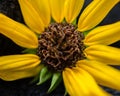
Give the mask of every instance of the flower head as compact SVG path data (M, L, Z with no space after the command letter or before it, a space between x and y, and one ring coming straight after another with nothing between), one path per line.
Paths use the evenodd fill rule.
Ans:
M118 0L102 0L93 0L85 9L80 16L77 23L77 18L84 3L84 0L18 0L20 5L21 9L26 25L21 24L9 18L2 14L0 14L0 32L12 40L21 47L28 48L27 54L4 56L0 56L0 78L9 81L29 77L38 75L40 72L40 80L38 84L40 84L52 77L52 82L49 91L50 93L61 80L65 81L64 82L65 87L68 93L73 96L109 96L110 94L106 92L101 88L100 88L98 84L120 90L120 76L119 78L120 71L110 66L111 65L120 65L120 49L109 46L111 44L119 40L120 36L118 32L120 31L120 22L116 22L116 23L103 26L97 26L114 6L120 1ZM36 53L32 54L31 55L30 50L35 50ZM87 32L90 32L86 35L83 35Z

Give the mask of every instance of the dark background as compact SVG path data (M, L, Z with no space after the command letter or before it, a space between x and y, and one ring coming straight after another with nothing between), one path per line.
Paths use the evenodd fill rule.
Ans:
M34 78L26 78L28 79L23 79L9 82L1 80L0 81L0 96L63 96L64 92L64 90L63 83L59 84L61 85L57 87L57 89L50 94L46 94L46 92L49 87L50 81L49 81L46 83L39 86L38 86L35 84L30 84L30 81ZM17 0L0 0L0 13L3 13L9 17L19 22L24 23L19 6ZM19 54L24 49L18 46L12 42L12 41L1 34L0 35L0 56L5 55L15 54ZM110 12L107 16L99 25L104 25L113 23L120 20L120 4L117 4ZM120 92L118 91L107 88L104 87L105 90L113 94L113 96L120 96ZM115 43L110 46L120 47L120 41L119 41ZM92 1L90 0L86 0L85 4L83 9ZM108 1L109 3L109 0Z

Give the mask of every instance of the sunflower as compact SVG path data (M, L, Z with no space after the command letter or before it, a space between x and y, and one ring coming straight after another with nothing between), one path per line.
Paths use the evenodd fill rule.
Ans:
M43 83L50 78L52 78L51 85L48 91L50 92L55 89L55 87L59 84L61 80L63 80L66 90L71 96L109 96L110 94L104 91L99 85L106 86L120 91L120 71L110 66L113 65L120 65L120 49L109 46L111 44L119 40L120 36L119 34L120 28L120 21L112 24L101 26L97 26L104 18L108 13L119 1L119 0L103 0L93 0L84 10L77 20L77 18L84 4L84 0L18 0L26 25L22 24L11 19L4 15L5 14L0 13L0 33L4 35L20 46L26 49L23 54L4 56L0 56L0 78L4 80L9 81L30 77L39 76L39 84Z

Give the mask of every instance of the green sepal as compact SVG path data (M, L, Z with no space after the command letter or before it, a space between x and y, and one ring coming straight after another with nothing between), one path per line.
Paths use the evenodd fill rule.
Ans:
M87 31L84 31L83 33L85 37L90 31L91 33L91 30L95 29L97 26Z
M74 25L78 24L77 23L77 18L71 23Z
M51 22L49 23L55 23L55 21L52 17L51 19Z
M36 83L39 79L39 74L33 78L30 83L31 84Z
M85 37L90 31L86 31L82 33L84 34Z
M65 91L64 96L68 96L66 95L68 94L66 90Z
M62 77L61 73L54 73L52 79L50 87L48 90L48 93L52 92L59 84L61 82L62 78Z
M21 52L23 53L27 53L36 54L37 50L38 49L26 49Z
M62 21L62 23L66 23L65 17Z
M41 70L39 78L39 82L36 84L39 85L43 83L52 77L52 73L48 71L50 70L47 69L47 67L43 67Z

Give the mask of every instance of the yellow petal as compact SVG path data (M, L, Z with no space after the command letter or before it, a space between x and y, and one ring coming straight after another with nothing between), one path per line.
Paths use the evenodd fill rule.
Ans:
M4 35L12 40L17 44L23 47L28 48L37 48L38 46L38 41L36 35L30 30L25 26L24 25L17 22L9 18L2 14L0 14L0 33Z
M50 9L49 2L48 1L50 0L29 0L30 2L36 10L41 18L41 19L44 24L46 28L50 22L51 17L50 14Z
M20 5L21 10L25 21L28 26L34 31L38 33L41 33L44 29L44 25L39 15L35 9L32 5L28 0L18 0Z
M101 62L113 65L120 65L120 49L108 46L102 45L94 45L92 46L91 46L85 49L85 53L87 58L92 60L96 60Z
M71 69L67 68L63 71L63 78L66 89L68 92L70 96L110 96L99 87L98 86L95 81L87 72L80 68L75 68Z
M118 22L116 23L104 26L98 27L94 29L90 32L89 32L85 38L84 42L85 44L91 46L89 45L100 44L108 45L113 43L119 40L120 40L120 22Z
M79 31L86 31L91 29L101 22L104 18L115 5L116 4L120 1L118 0L109 0L109 3L108 0L93 0L83 12L80 17L80 18L78 22L78 27Z
M20 79L34 76L40 71L40 65L39 67L40 62L39 57L37 55L29 54L26 54L22 55L17 55L1 56L0 59L1 63L0 64L0 78L4 80L9 81Z
M64 10L65 0L49 0L51 10L52 16L55 21L60 23L63 19L64 17Z
M107 65L106 64L95 61L89 60L83 60L79 61L77 65L81 68L89 72L95 79L99 84L109 87L115 89L120 90L120 78L119 74L120 76L120 71Z
M72 23L76 17L77 17L80 12L81 8L82 9L84 2L84 0L66 0L65 5L65 16L66 20L68 23Z

